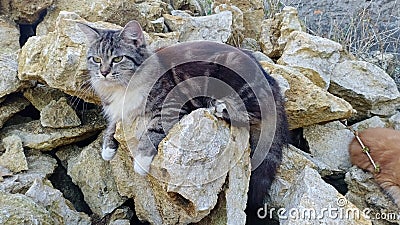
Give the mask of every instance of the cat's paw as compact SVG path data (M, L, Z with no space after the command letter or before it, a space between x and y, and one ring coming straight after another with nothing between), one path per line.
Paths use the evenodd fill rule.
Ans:
M214 106L213 105L214 111L214 113L216 117L223 118L223 111L228 108L227 107L224 102L225 101L220 100L216 100Z
M114 157L116 153L117 149L108 147L104 147L102 148L102 152L101 154L103 159L107 161L108 161L114 158Z
M151 163L153 159L153 156L147 156L139 155L135 157L134 164L134 171L143 176L149 173Z

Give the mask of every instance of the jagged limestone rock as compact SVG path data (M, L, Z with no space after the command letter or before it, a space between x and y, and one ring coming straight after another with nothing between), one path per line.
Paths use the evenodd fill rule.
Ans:
M311 35L304 32L294 31L287 38L287 42L282 55L277 62L279 64L291 67L299 71L308 78L315 84L325 90L327 90L329 86L332 73L336 64L341 60L343 50L342 46L338 43L325 38Z
M248 132L243 128L230 127L224 122L217 119L207 109L199 109L186 116L177 124L171 130L165 139L160 144L159 151L152 164L149 176L143 177L134 173L131 152L135 153L139 137L143 130L143 118L137 118L133 125L119 126L116 137L122 144L116 156L111 162L119 192L124 196L133 197L135 201L135 209L139 218L154 224L184 224L197 222L204 218L213 210L223 210L218 215L223 215L221 223L228 224L245 224L245 217L244 210L246 206L248 185L250 174L248 140ZM225 204L218 204L219 209L215 209L224 182L226 186L223 193Z
M57 89L49 87L45 85L38 84L38 85L32 88L25 90L23 94L25 98L29 100L36 109L40 111L46 106L53 100L59 101L58 100L62 97L66 97L67 95L61 91Z
M19 38L20 34L16 24L0 16L0 50L1 48L0 57L0 72L1 76L0 83L0 98L1 98L9 94L20 90L25 87L29 86L29 83L20 81L17 76L18 66L18 61L17 57L18 55L17 51L20 49L19 44Z
M9 126L3 129L0 135L0 139L12 135L16 135L20 137L23 143L23 146L30 148L44 151L48 151L60 146L66 145L83 140L93 135L98 132L105 127L105 122L102 116L97 113L99 112L89 111L89 110L85 112L87 119L82 120L82 125L78 127L59 129L42 127L39 120L35 120L27 123ZM2 147L0 143L0 150Z
M57 160L49 156L36 151L37 150L31 150L26 152L26 158L28 165L29 170L11 176L5 177L3 182L0 182L0 191L12 193L20 193L24 194L32 185L35 180L38 179L40 180L45 179L51 175L54 171L57 166Z
M37 204L47 209L50 213L52 218L60 224L91 225L90 217L82 213L77 212L72 206L70 202L64 198L62 193L58 190L54 189L50 184L42 181L44 180L36 179L32 185L25 194L25 195L29 197Z
M46 9L52 5L53 0L1 0L0 5L1 13L10 16L14 21L18 21L18 23L23 24L33 24L39 20L40 16Z
M6 150L1 156L0 154L0 166L6 167L7 168L13 172L16 173L26 170L28 170L28 165L24 154L24 150L22 146L22 142L20 138L16 135L12 135L7 137L2 140L4 146Z
M301 73L289 67L265 62L261 62L261 64L266 71L274 77L281 76L286 80L289 85L289 88L285 88L285 96L286 100L285 107L288 117L289 125L290 129L293 129L323 122L326 122L351 117L353 110L350 104L344 100L333 95L317 86L313 83Z
M393 79L380 68L370 63L361 61L350 61L349 60L336 64L331 77L331 84L329 88L330 92L342 98L351 103L358 113L354 116L359 118L368 117L372 115L380 115L382 116L393 115L400 106L400 94Z
M0 224L7 225L26 224L30 224L34 223L46 225L58 225L59 223L53 219L50 213L43 207L38 205L30 198L24 195L20 194L12 194L0 191Z
M63 128L76 127L82 124L75 111L71 107L67 102L67 98L61 97L58 101L52 100L48 105L44 107L40 113L40 122L43 127L58 128Z
M26 108L29 104L29 102L25 99L20 97L14 96L9 96L4 102L0 103L0 128L2 128L5 122L9 119L15 114L21 111Z
M81 153L75 158L71 158L68 162L68 174L72 179L75 184L79 186L83 193L86 202L94 213L103 217L113 211L124 203L125 199L117 192L117 188L114 177L112 175L111 167L109 166L109 162L105 161L101 158L101 152L102 136L100 135L94 142L82 149Z

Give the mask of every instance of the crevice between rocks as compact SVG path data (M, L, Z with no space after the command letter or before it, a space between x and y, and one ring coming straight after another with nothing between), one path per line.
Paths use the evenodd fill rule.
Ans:
M36 34L36 29L39 23L43 21L44 18L47 14L47 10L43 10L40 14L39 19L33 23L31 24L29 24L19 23L20 35L19 42L21 48L27 41L29 37L37 35Z

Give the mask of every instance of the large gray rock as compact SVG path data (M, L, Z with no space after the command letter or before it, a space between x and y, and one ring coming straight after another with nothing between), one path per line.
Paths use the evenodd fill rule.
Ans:
M0 13L5 14L11 17L14 21L18 21L18 23L25 24L32 24L39 20L40 16L48 7L52 5L53 0L2 0L0 3Z
M16 24L1 17L0 18L0 46L1 50L0 55L0 72L1 76L0 83L0 99L4 96L17 91L21 89L27 85L27 84L20 81L17 76L18 65L17 56L18 56L17 51L20 49L19 44L19 38L20 34Z
M399 208L394 204L391 200L382 190L376 182L375 182L372 174L361 169L353 165L348 171L345 176L345 181L348 186L348 191L346 194L346 198L356 205L360 209L367 209L368 214L371 218L374 225L398 224L397 216ZM376 218L376 215L381 216L380 218Z
M285 94L286 102L285 107L288 117L289 125L290 129L293 129L323 122L326 122L351 117L353 110L350 104L344 100L333 95L324 90L313 83L301 73L289 67L269 63L264 61L260 63L266 71L274 77L279 77L278 81L282 84L281 78L284 78L287 82L283 83Z
M61 11L65 11L74 12L86 20L93 22L100 21L105 21L123 26L131 20L137 20L146 31L155 31L154 25L150 22L160 18L163 14L167 13L168 4L160 0L133 1L127 0L116 1L102 0L93 2L89 1L71 0L57 0L48 11L44 21L40 23L37 29L37 35L45 35L57 29L58 24L55 21Z
M366 218L362 213L362 209L358 209L355 205L350 202L333 187L323 181L317 171L306 166L290 189L285 197L288 199L285 207L286 211L278 215L281 224L335 224L339 218L340 220L340 224L351 225L371 224L371 221ZM360 216L355 216L354 218L344 215L340 216L338 212L342 210L347 213L350 210L359 210ZM325 212L333 209L334 213L332 215Z
M83 140L93 135L98 132L105 127L105 122L101 115L96 112L90 111L86 111L86 117L89 118L82 121L82 126L70 128L59 129L42 127L39 120L35 120L27 123L9 126L3 129L3 130L0 134L0 139L11 135L16 135L20 137L23 143L23 146L30 148L44 151L48 151L60 146L66 145ZM0 148L1 150L1 143Z
M339 171L345 171L352 166L351 165L349 158L348 146L354 137L353 133L349 130L341 123L339 121L335 121L322 125L314 125L303 128L303 135L309 144L310 152L313 156L315 160L318 160L322 162L332 171L338 172Z
M213 214L207 218L213 221L218 220L222 224L245 224L245 217L244 210L246 206L248 185L250 174L248 139L248 133L245 129L231 128L224 122L217 119L207 109L199 109L185 117L173 127L167 136L160 144L159 151L152 164L149 176L143 177L133 172L131 155L129 148L134 154L137 144L137 139L143 130L141 124L143 124L142 118L138 118L135 122L136 126L123 126L125 134L121 132L122 126L118 129L116 137L122 144L115 158L111 162L119 192L125 196L133 196L135 200L135 210L140 219L148 221L152 224L184 224L198 222L206 217L212 211L220 211L219 218L208 218L217 215ZM217 204L218 196L224 196L218 200L225 203ZM196 149L196 151L185 151L185 149ZM220 193L222 186L224 194Z
M2 103L0 103L0 128L2 128L5 122L9 119L15 114L19 112L25 108L29 105L29 103L26 99L19 97L14 96L10 96Z
M43 127L58 128L63 128L76 127L82 124L75 111L71 107L67 102L67 98L61 97L58 101L52 100L48 105L44 107L40 113L40 122Z
M165 21L168 27L173 31L177 31L180 33L179 40L181 42L199 40L206 40L222 42L226 42L231 35L232 29L231 30L232 22L232 12L228 11L223 11L217 14L209 15L210 16L191 17L190 15L178 12L174 12L175 15L164 15Z
M47 209L50 213L53 219L57 221L59 225L60 224L89 225L91 224L90 217L84 214L85 213L80 213L73 209L72 204L68 200L64 199L63 195L60 191L55 189L48 183L44 183L43 180L36 179L32 185L25 194L25 195L29 197L37 204Z
M335 67L335 64L341 60L343 49L339 43L320 37L311 35L304 32L294 31L287 38L287 42L282 55L277 62L279 64L288 66L299 71L312 81L312 82L327 91L330 83L331 75Z
M21 194L13 194L7 193L0 191L0 223L4 225L30 224L55 225L61 224L54 220L49 212L43 207L36 204L33 200L26 196Z
M96 140L89 145L83 148L79 156L68 161L68 174L72 179L75 184L79 186L83 193L85 201L94 213L103 217L110 213L123 204L126 199L120 196L121 195L117 192L117 188L109 163L101 158L101 154L102 134Z
M29 170L11 176L5 177L3 182L0 182L0 191L11 193L25 193L32 185L34 181L38 179L41 180L45 179L52 174L54 170L57 166L57 162L56 159L33 150L32 151L28 151L26 157L28 165Z
M344 61L344 62L336 64L331 77L331 84L329 88L330 92L342 98L351 103L353 107L357 110L357 117L367 117L371 115L393 115L400 104L400 94L393 79L381 69L373 64L361 61Z
M26 170L28 170L28 165L24 154L24 150L22 146L22 142L20 138L16 135L12 135L7 137L2 140L4 147L5 145L6 151L1 155L0 156L0 166L6 167L7 168L13 172L17 173Z

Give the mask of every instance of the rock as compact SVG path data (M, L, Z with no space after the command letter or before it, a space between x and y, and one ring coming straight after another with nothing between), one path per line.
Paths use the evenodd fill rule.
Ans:
M29 170L16 174L10 177L6 177L3 182L0 182L0 191L4 191L10 193L25 193L32 185L34 181L38 179L41 180L45 179L52 174L55 169L57 165L57 161L53 158L47 155L42 154L36 151L28 151L26 155Z
M231 34L232 16L232 12L228 11L224 11L217 14L209 15L210 16L191 17L186 14L181 13L177 16L169 15L163 15L165 19L165 22L171 31L176 31L180 33L179 40L181 42L199 40L206 40L222 42L226 43Z
M52 100L48 105L44 107L40 113L40 122L43 127L58 128L63 128L76 127L82 124L75 111L68 104L66 98L62 97L58 101Z
M66 145L68 146L63 146L58 148L56 153L55 153L58 159L60 160L61 164L64 168L68 168L68 161L73 158L75 158L79 156L82 150L82 148L81 148L76 145Z
M199 109L186 116L172 128L166 138L159 144L159 151L152 164L150 172L151 176L143 177L133 172L132 163L129 150L135 151L138 142L137 140L144 128L141 126L143 118L139 118L134 122L139 126L124 126L125 133L121 133L122 127L118 128L116 138L122 143L116 157L111 161L119 192L123 195L134 196L136 213L141 220L148 221L152 224L184 224L198 222L209 214L211 210L222 210L219 215L225 215L222 224L245 224L245 210L250 172L249 164L248 133L245 129L229 128L225 122L218 120L205 109ZM222 201L227 203L217 205L218 209L215 208L219 196L224 196ZM224 194L220 193L225 182ZM184 151L189 148L197 151ZM125 165L129 168L124 170Z
M246 49L257 52L261 52L261 48L258 42L257 41L257 40L250 38L244 38L240 46L242 47L240 48Z
M332 74L329 90L333 94L342 98L351 103L354 108L358 111L356 117L361 118L369 117L371 115L393 115L400 104L400 94L393 79L381 69L374 65L373 64L361 61L344 61L344 62L336 64Z
M129 207L125 206L122 207L117 209L112 213L110 220L110 225L130 225L130 221L134 214L134 213Z
M18 0L1 0L0 5L1 13L10 16L12 20L16 21L21 24L31 24L35 23L39 19L41 15L46 9L52 5L53 0L26 0L22 1Z
M282 152L283 152L282 162L278 169L276 177L272 184L270 192L269 192L271 197L268 203L270 205L278 208L283 207L287 204L287 199L285 197L292 186L301 174L305 167L308 167L316 169L317 165L312 161L310 156L306 153L298 149L291 145L289 145L288 148L283 148Z
M102 135L100 135L94 142L82 149L81 153L77 158L73 158L68 161L68 174L72 179L75 184L79 186L83 193L85 201L94 213L103 217L113 211L124 203L125 198L121 197L117 191L117 188L109 163L101 158L101 153Z
M48 85L50 87L58 89L68 94L79 97L88 102L100 103L100 99L96 96L90 87L89 82L89 75L87 74L86 57L86 37L78 27L74 20L84 22L77 14L65 12L61 12L56 22L58 27L55 31L43 36L36 36L29 38L23 47L19 56L18 75L21 80L37 80ZM115 25L104 25L106 26L115 28Z
M0 104L0 128L2 128L2 127L6 121L12 117L15 114L21 111L26 108L29 104L29 102L25 99L20 97L14 96L9 96L5 102L1 103Z
M156 50L164 47L168 47L172 45L177 44L179 41L179 32L170 32L166 33L151 33L146 36L146 41L148 49L152 51L156 51Z
M6 167L0 166L0 182L2 182L4 180L3 177L8 177L13 175L13 173L8 169Z
M16 135L12 135L7 137L2 140L3 144L6 149L5 153L3 153L0 157L0 165L7 168L13 172L16 173L26 170L28 170L28 165L24 154L24 150L22 146L22 142L20 138Z
M331 224L340 219L340 224L352 224L356 225L365 224L371 224L371 221L366 218L362 213L362 209L359 209L338 192L331 186L323 181L317 171L306 166L290 189L285 198L288 198L287 203L283 209L287 209L283 213L279 213L280 224ZM339 214L342 210L345 212L351 212L359 210L360 216L356 216L352 217L347 215ZM334 213L328 215L329 210ZM321 216L322 213L328 216Z
M352 127L356 130L363 130L372 127L387 127L387 125L386 121L377 116L375 116L368 119L364 120L352 125Z
M229 4L223 4L216 6L214 9L215 13L219 13L225 11L230 11L232 14L232 24L231 28L232 30L231 35L228 39L227 43L234 46L241 46L242 41L243 42L245 30L243 23L243 12L237 7L233 5Z
M348 186L348 191L346 194L346 198L356 205L360 209L368 209L368 214L371 218L374 225L382 225L387 224L398 223L397 216L390 218L389 216L390 214L394 215L398 215L398 208L391 200L382 190L379 186L374 180L372 174L368 172L365 172L359 168L353 165L348 171L345 176L345 181ZM384 215L386 216L377 220L376 215Z
M66 97L67 95L61 91L57 89L52 88L45 85L38 84L36 87L28 89L23 93L24 97L29 100L36 109L40 111L46 106L53 100L59 101L58 100L62 97Z
M400 130L400 112L397 113L391 117L389 118L389 122L392 127L396 130Z
M212 2L205 0L172 0L168 2L171 4L171 5L173 9L178 10L189 10L193 15L197 16L201 16L208 15L212 14Z
M275 58L279 58L282 54L283 50L285 47L289 37L292 32L297 31L304 31L297 14L298 14L296 9L292 7L284 7L281 13L278 13L272 18L264 20L261 24L261 28L260 43L262 51L270 57Z
M36 204L33 200L26 196L21 194L13 194L7 193L0 191L0 223L5 225L26 224L31 224L33 223L47 225L59 224L52 217L48 211L43 207Z
M312 154L314 159L322 162L328 166L329 170L336 172L340 172L347 171L347 169L351 167L351 164L349 158L348 146L354 137L353 133L349 130L342 124L338 121L334 121L323 125L314 125L307 127L303 128L303 136L307 141L310 149L310 153Z
M37 32L38 35L45 35L57 29L58 25L55 21L61 11L65 11L74 12L86 20L91 22L104 21L122 26L131 20L137 20L146 31L153 31L154 29L153 24L150 22L159 19L163 14L167 13L168 4L160 0L136 1L123 0L119 1L114 1L102 0L94 2L83 2L79 0L57 0L53 5L42 22L38 25Z
M341 58L341 53L343 50L342 46L338 43L321 37L311 35L304 32L294 31L287 38L287 42L282 55L277 62L279 64L291 67L299 71L312 81L312 82L327 91L330 83L331 75L335 67L335 64L338 63Z
M0 46L1 50L0 55L0 72L1 76L0 83L0 98L1 98L9 94L20 90L28 85L26 82L22 82L18 79L17 75L18 65L17 56L17 52L20 48L19 45L19 38L20 34L16 24L0 17Z
M85 213L80 213L73 209L72 204L67 200L63 198L63 194L58 190L51 187L51 184L45 184L42 180L36 179L25 195L31 198L36 204L41 206L47 209L50 213L52 218L58 222L58 224L66 224L87 225L91 225L90 217L84 214Z
M353 110L350 104L344 100L334 96L314 84L302 74L297 71L287 67L266 62L261 62L261 64L266 71L274 77L281 76L286 79L290 86L285 93L286 100L285 107L288 117L289 125L290 129L308 126L314 124L336 120L351 117Z
M82 126L70 128L60 129L42 127L39 120L35 120L27 123L9 126L3 129L2 133L0 133L0 139L11 135L16 135L20 137L24 145L22 146L30 148L44 151L48 151L60 146L66 145L83 140L93 135L97 132L105 127L105 122L101 115L97 114L97 112L89 111L84 112L88 115L88 118L90 114L90 120L82 120Z

